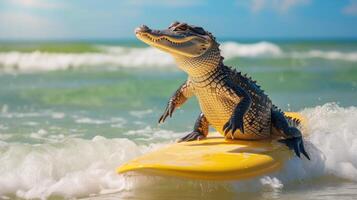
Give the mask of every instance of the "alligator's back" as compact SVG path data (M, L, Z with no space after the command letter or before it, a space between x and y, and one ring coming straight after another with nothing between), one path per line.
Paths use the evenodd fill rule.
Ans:
M250 108L244 116L244 135L238 131L235 131L234 138L239 139L262 139L270 137L271 129L271 112L272 104L269 98L264 93L256 83L249 78L234 70L221 64L219 69L203 81L199 82L194 82L194 89L202 111L211 125L219 132L222 134L224 133L223 128L224 124L229 120L236 106L240 99L238 98L229 91L231 91L224 82L230 80L236 85L238 85L246 91L250 96L252 100Z

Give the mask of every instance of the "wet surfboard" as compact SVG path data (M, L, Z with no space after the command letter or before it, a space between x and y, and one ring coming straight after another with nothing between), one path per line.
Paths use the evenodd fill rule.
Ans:
M155 151L145 154L126 163L117 168L117 173L122 174L128 172L133 172L150 175L169 176L192 179L215 180L236 180L247 179L278 171L283 166L286 161L294 155L286 146L274 140L261 140L257 141L237 140L228 140L221 136L216 137L209 137L203 140L179 143L175 143ZM297 113L285 113L289 116L303 121L303 118Z

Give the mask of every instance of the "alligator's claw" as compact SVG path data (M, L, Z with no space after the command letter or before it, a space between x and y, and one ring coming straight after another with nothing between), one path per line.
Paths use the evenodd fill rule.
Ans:
M169 102L166 108L165 109L164 113L162 114L158 121L158 123L164 123L164 122L168 116L172 117L172 115L175 109L175 105L173 101L169 101Z
M300 158L300 153L301 153L309 160L311 159L306 151L304 146L302 137L300 136L301 137L296 137L284 139L278 140L280 142L288 146L290 150L294 150L295 154Z
M244 133L243 118L244 117L238 117L232 116L230 120L223 126L224 134L226 136L230 130L231 132L232 139L234 139L233 136L235 131L238 129L242 132L240 133Z
M191 141L197 140L201 140L205 138L206 136L199 132L195 131L192 132L185 136L179 139L178 142Z

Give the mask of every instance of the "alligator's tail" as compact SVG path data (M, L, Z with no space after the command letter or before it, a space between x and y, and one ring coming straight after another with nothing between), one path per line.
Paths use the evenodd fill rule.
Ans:
M289 125L289 126L299 128L301 128L301 121L298 119L288 116L285 115L283 111L280 111L282 110L277 107L278 106L273 105L272 108L275 111L282 112L280 113L284 114L284 116L286 119Z

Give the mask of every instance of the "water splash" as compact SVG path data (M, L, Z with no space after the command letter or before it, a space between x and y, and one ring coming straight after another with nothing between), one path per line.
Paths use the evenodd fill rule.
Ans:
M0 142L0 149L0 186L0 196L13 195L24 198L45 198L56 195L67 198L89 196L93 194L101 194L111 192L120 192L147 185L151 190L153 185L169 187L168 178L164 180L165 184L156 184L159 179L146 177L142 177L141 181L134 181L127 177L119 176L114 171L117 166L137 156L168 144L167 140L173 140L167 135L174 135L178 137L179 133L171 133L165 134L154 134L150 136L156 140L167 141L159 144L152 142L145 146L140 146L127 139L108 139L98 136L90 140L75 138L70 138L57 142L29 145L31 144ZM326 104L321 106L305 109L301 112L307 119L307 126L306 131L308 135L305 139L306 147L312 159L311 161L295 157L289 160L281 171L246 181L217 182L191 181L182 181L171 178L172 188L183 187L181 188L193 187L199 190L208 191L225 190L233 192L262 191L280 191L287 185L319 177L330 176L347 179L351 181L357 181L357 161L356 157L357 149L357 126L355 122L357 118L357 107L342 108L335 104ZM126 134L144 134L149 137L150 128L146 127L142 130L132 131Z

